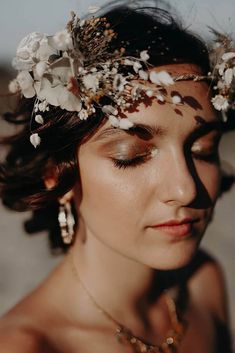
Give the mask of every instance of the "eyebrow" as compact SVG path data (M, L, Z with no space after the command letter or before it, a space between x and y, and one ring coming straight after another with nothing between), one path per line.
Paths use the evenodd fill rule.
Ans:
M204 135L212 131L215 131L222 132L222 122L219 120L215 120L217 121L204 122L197 127L194 131L192 131L191 135L195 135L199 136Z
M132 127L127 130L116 127L109 127L102 131L95 137L95 141L105 140L107 138L124 133L133 136L137 136L142 139L146 140L150 140L156 136L163 136L167 134L168 129L155 125L149 125L140 123L142 124L136 124ZM220 121L204 122L198 126L192 131L190 135L202 135L210 132L214 130L218 131L222 131L222 125Z
M101 132L95 139L96 141L105 139L111 136L112 136L125 133L125 134L137 136L145 140L149 140L153 138L155 136L161 136L166 134L167 133L167 129L160 127L156 125L136 124L133 124L135 125L127 130L126 130L119 128L113 127L109 127Z

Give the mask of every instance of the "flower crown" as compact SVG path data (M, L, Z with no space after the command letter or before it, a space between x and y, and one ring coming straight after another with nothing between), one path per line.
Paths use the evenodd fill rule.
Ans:
M65 29L51 36L34 32L23 38L18 47L16 56L13 60L13 67L18 71L18 75L9 85L10 93L19 93L26 98L31 98L35 97L35 101L31 119L38 124L44 124L44 114L54 106L72 112L77 112L78 119L85 120L94 114L98 108L107 116L112 126L128 130L134 124L126 118L119 117L118 111L119 107L126 109L130 108L133 102L145 97L154 97L162 103L165 99L162 88L171 85L180 80L192 80L196 81L210 79L214 85L213 89L215 94L211 100L215 108L222 112L222 116L226 120L226 110L235 108L235 46L229 38L213 30L216 40L210 53L212 71L206 77L193 74L187 74L173 77L166 71L154 71L148 61L149 57L147 50L141 51L139 57L125 56L125 49L108 50L110 44L116 35L105 17L93 17L82 21L72 12L72 18ZM41 139L37 132L30 135L30 141L35 148L40 144ZM181 98L176 95L171 98L173 104L181 104ZM102 98L108 98L108 104L101 104ZM155 85L146 85L147 82Z

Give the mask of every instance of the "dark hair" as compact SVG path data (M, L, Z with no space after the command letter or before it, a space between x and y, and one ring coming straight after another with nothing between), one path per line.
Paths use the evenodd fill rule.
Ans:
M0 194L4 205L11 209L22 211L30 209L34 210L34 222L26 222L26 228L28 232L46 228L50 229L51 244L53 248L62 247L62 243L58 236L58 227L56 223L57 199L71 189L79 178L79 170L77 158L77 148L95 132L104 121L104 114L100 111L86 121L79 121L76 113L68 112L57 107L51 108L45 117L45 124L36 129L42 140L40 147L36 149L29 143L30 129L30 120L34 102L34 98L30 99L23 98L19 103L15 113L5 114L5 118L9 123L20 125L20 129L15 135L3 139L1 143L10 146L6 159L0 166ZM121 2L115 1L101 8L100 16L105 16L117 35L110 46L109 51L125 46L127 55L138 56L141 51L147 49L150 56L150 63L156 66L164 64L187 63L193 63L200 67L203 74L207 74L210 70L208 49L202 40L184 28L180 22L175 20L167 10L158 7L160 1L154 1L154 5L147 6L148 2L142 1ZM57 186L49 190L45 188L43 177L47 170L54 166L58 176Z

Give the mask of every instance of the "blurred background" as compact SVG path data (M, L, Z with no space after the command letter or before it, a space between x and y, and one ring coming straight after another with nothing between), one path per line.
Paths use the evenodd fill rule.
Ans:
M41 232L33 236L26 235L23 226L23 221L30 218L30 213L18 213L7 210L0 206L0 316L28 292L38 284L61 259L61 256L51 256L46 233ZM101 5L107 1L69 0L19 0L2 0L0 6L0 95L6 93L9 80L16 75L11 68L11 62L20 39L30 32L37 31L41 32L52 33L63 28L67 22L71 10L77 12L80 16L86 13L89 5ZM235 238L234 234L235 222L235 187L228 193L224 194L217 204L214 220L208 229L202 245L206 249L219 260L225 272L227 283L233 334L235 338L235 276L234 271L235 259L234 255L235 249ZM208 40L212 38L207 26L211 26L219 31L226 32L235 37L235 0L173 0L167 2L176 8L176 12L182 19L187 27L196 32ZM235 168L235 132L230 132L224 136L221 146L221 158ZM11 109L12 103L7 97L0 96L0 114L4 111ZM0 134L10 131L8 127L0 118ZM0 151L0 158L4 156L4 151Z

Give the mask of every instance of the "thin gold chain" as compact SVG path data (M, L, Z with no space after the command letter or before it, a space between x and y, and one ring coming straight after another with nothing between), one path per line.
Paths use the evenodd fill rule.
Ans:
M72 253L70 253L69 256L72 265L72 269L75 276L83 289L90 299L94 305L101 313L118 326L122 327L124 325L122 325L114 318L103 308L97 302L88 289L85 285L83 281L82 281L77 269Z
M149 352L151 353L172 352L171 347L175 350L173 351L176 352L176 349L182 340L185 329L184 325L179 321L176 308L175 302L171 296L165 291L165 296L166 302L170 316L172 325L172 329L162 344L158 346L145 343L138 337L133 334L128 328L123 325L118 321L102 307L97 302L84 283L81 278L75 263L74 258L71 252L68 255L72 267L72 271L74 275L80 284L84 291L90 299L93 304L104 316L115 324L117 337L121 342L123 336L126 340L126 341L141 350L136 350L136 352Z

